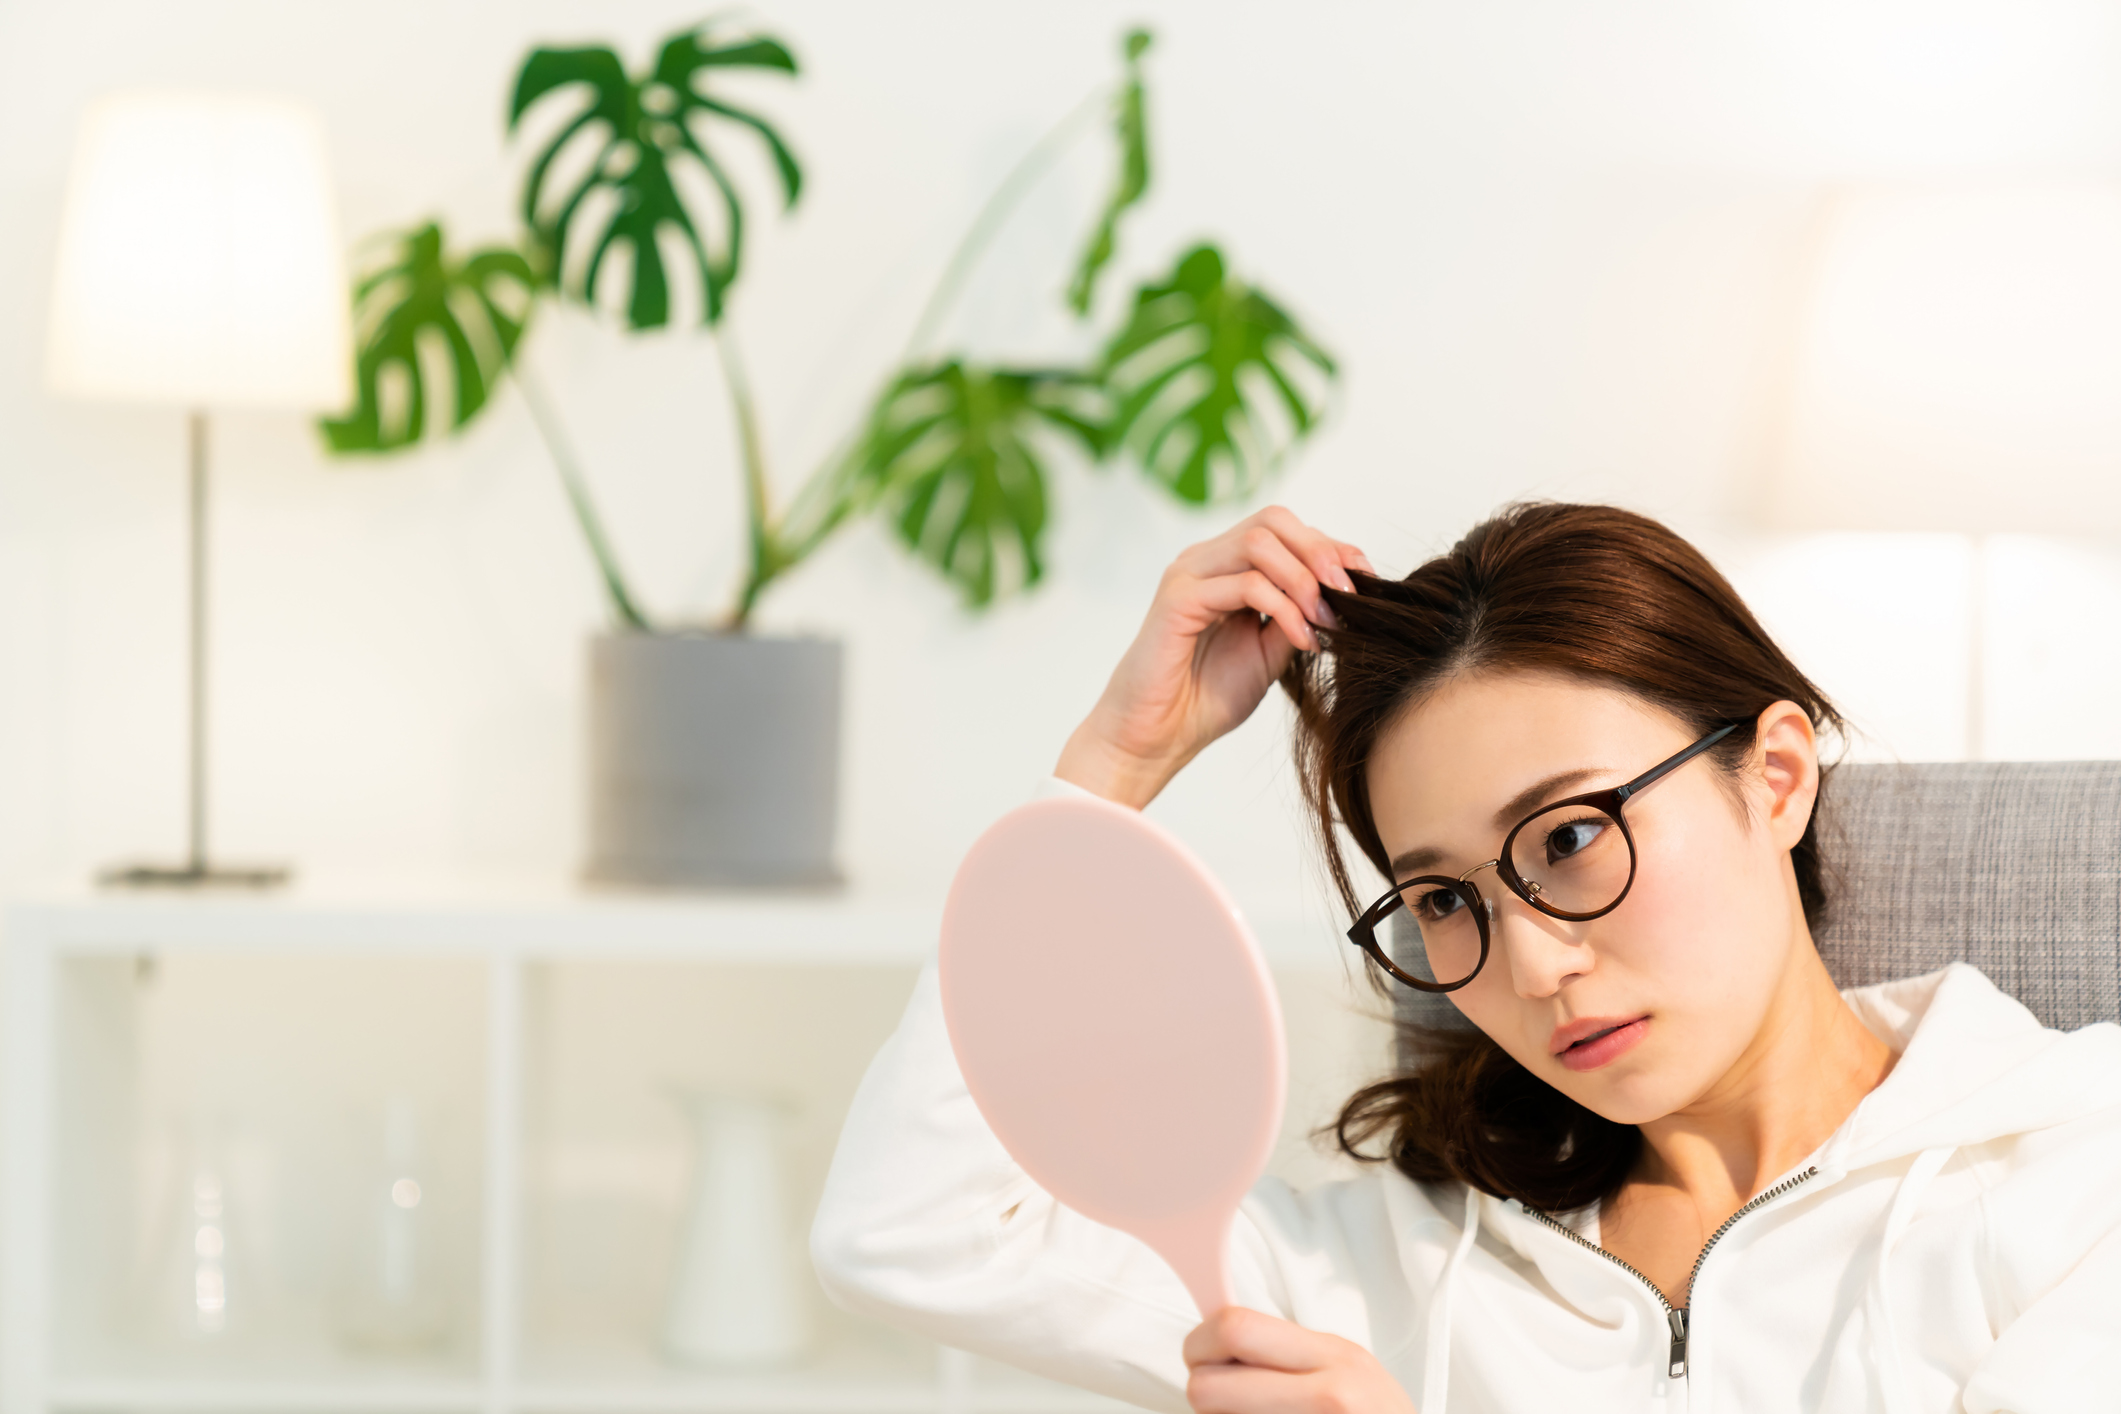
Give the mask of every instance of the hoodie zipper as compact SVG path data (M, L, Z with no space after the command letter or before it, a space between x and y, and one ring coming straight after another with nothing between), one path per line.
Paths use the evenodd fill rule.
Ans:
M1629 1272L1649 1290L1665 1313L1670 1336L1668 1378L1679 1379L1687 1374L1690 1333L1690 1307L1674 1307L1663 1294L1662 1290L1636 1267L1585 1238L1545 1212L1527 1207L1523 1211L1572 1241ZM1712 1234L1695 1257L1687 1282L1689 1297L1708 1254L1741 1218L1786 1194L1818 1175L1818 1166L1812 1166L1758 1194L1735 1211Z

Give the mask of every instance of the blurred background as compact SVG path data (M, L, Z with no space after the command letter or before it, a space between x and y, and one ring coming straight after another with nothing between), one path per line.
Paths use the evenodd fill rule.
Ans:
M807 471L861 413L966 222L1023 151L1111 75L1121 29L1151 22L1156 183L1120 254L1136 276L1209 231L1338 354L1346 373L1326 425L1265 492L1400 574L1515 496L1609 498L1664 518L1706 545L1795 654L1865 729L1858 752L1917 760L1962 755L1967 606L1964 547L1940 538L1773 534L1755 514L1806 231L1828 189L1847 182L2108 172L2121 156L2121 17L2104 4L1770 6L1568 6L1232 8L804 6L758 12L799 54L804 73L762 98L807 165L808 191L787 217L759 198L734 309L776 466ZM43 390L48 295L67 165L85 105L114 88L183 85L298 95L322 114L347 238L437 215L471 239L511 234L521 163L501 124L513 69L533 43L606 41L639 63L655 39L699 16L681 6L12 6L5 16L0 498L0 871L37 881L171 845L183 815L182 413L60 400ZM217 421L214 818L227 853L298 856L310 870L566 874L581 857L583 640L605 622L599 587L525 410L507 393L461 437L391 461L328 461L309 417L232 411ZM843 867L866 888L931 896L973 834L1042 776L1134 629L1161 567L1251 506L1188 514L1126 474L1057 468L1048 583L977 618L872 522L852 526L762 604L764 626L837 633L847 644ZM719 613L741 573L742 489L712 345L692 329L634 338L565 307L529 340L641 593L672 615ZM2121 577L2110 543L2061 536L1994 545L1990 756L2010 758L2113 753L2111 619ZM1158 809L1263 908L1303 896L1310 875L1288 789L1279 707L1213 750ZM970 348L1020 356L1070 336L1055 294L1109 180L1110 148L1094 134L1027 200L957 311Z
M718 345L690 316L642 333L578 303L545 302L519 348L563 424L632 588L665 627L718 620L745 573L745 488L720 347L742 348L765 457L784 493L860 425L967 226L1034 144L1120 74L1120 36L1143 24L1152 173L1085 323L1060 298L1115 174L1102 108L1010 209L933 339L967 358L1034 366L1087 358L1188 245L1209 238L1337 360L1322 421L1256 492L1202 508L1181 504L1127 460L1050 455L1044 582L980 609L904 549L888 516L858 516L762 597L752 627L841 643L837 844L843 929L934 910L966 845L1049 771L1179 549L1276 500L1399 575L1512 498L1607 499L1661 517L1702 545L1857 727L1860 759L2081 758L2120 754L2121 442L2121 7L2092 0L1626 3L880 5L784 0L723 21L785 40L801 73L731 77L802 161L802 199L784 214L762 148L739 142L747 244ZM609 44L633 67L704 12L682 2L0 3L0 889L37 899L115 862L176 854L186 826L186 421L182 407L58 396L46 373L63 206L84 114L114 91L181 88L293 98L317 116L349 272L365 268L357 238L438 218L465 245L516 239L523 171L540 138L505 131L513 76L537 45ZM574 900L589 830L589 645L612 611L529 409L507 382L464 429L387 458L329 456L312 409L214 410L210 788L216 854L297 865L296 894L359 899L380 918L405 897L545 898L587 932L637 926ZM101 1062L164 1128L128 1162L179 1170L196 1103L154 1099L185 1074L238 1110L251 1094L284 1190L300 1187L297 1074L360 1100L364 1154L412 1152L398 1081L355 1081L357 1060L289 1063L276 1090L250 1071L290 1039L215 1020L231 997L307 997L315 1045L358 1053L420 996L404 1045L436 1066L428 1148L472 1215L491 1186L496 1044L447 1020L448 996L480 1016L528 1016L527 1108L575 1136L540 1173L604 1204L525 1262L576 1260L612 1210L639 1270L597 1267L645 1349L665 1287L694 1132L654 1085L752 1068L812 1096L790 1172L798 1228L852 1080L895 1014L922 943L863 972L817 976L741 954L737 977L536 963L518 993L454 972L341 982L200 958L53 975L128 1039ZM1191 767L1150 811L1200 851L1311 989L1291 1013L1315 1040L1317 1108L1383 1053L1346 1015L1334 921L1292 787L1280 698ZM697 1018L785 1017L842 1016L833 1060L719 1061ZM93 899L35 913L38 944L160 958L162 920L110 927ZM463 1290L496 1280L490 1212L442 1259ZM491 1313L449 1347L494 1379ZM19 1120L24 1066L73 1042L10 1037ZM158 1168L109 1211L157 1211ZM130 1108L72 1153L146 1131ZM655 901L718 928L711 894ZM65 1405L36 1382L17 1366L17 1399ZM458 941L516 927L480 913Z

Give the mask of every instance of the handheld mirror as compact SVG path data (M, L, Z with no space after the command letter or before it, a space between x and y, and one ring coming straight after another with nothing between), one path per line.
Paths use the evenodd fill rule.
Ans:
M1175 837L1131 809L1093 797L1036 800L1002 817L975 842L955 876L942 921L939 968L946 1027L969 1090L987 1124L1030 1177L1066 1207L1145 1241L1176 1270L1204 1315L1231 1304L1224 1249L1239 1202L1266 1166L1280 1124L1287 1076L1279 1005L1261 952L1220 883Z

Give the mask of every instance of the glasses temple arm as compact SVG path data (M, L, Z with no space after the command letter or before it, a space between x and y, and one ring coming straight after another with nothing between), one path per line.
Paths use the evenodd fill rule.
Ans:
M1714 746L1739 728L1743 722L1732 722L1700 739L1679 753L1614 790L1616 799L1622 802L1650 786Z

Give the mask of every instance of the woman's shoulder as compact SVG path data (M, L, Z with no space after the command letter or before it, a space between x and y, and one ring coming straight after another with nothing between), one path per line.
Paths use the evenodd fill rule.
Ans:
M1450 1247L1465 1224L1470 1190L1463 1183L1414 1181L1387 1161L1353 1164L1335 1177L1300 1185L1271 1174L1256 1182L1243 1204L1245 1214L1279 1241L1322 1252L1405 1251L1422 1246Z
M1268 1286L1275 1307L1302 1325L1366 1342L1385 1331L1413 1330L1419 1307L1464 1229L1468 1190L1461 1184L1416 1182L1385 1161L1352 1167L1337 1177L1298 1186L1272 1174L1258 1181L1245 1199L1236 1240L1236 1258Z
M2041 1020L2017 989L1999 983L1980 967L1963 960L1927 972L1842 989L1842 997L1866 1027L1900 1052L1924 1029L1980 1032L1985 1035L2025 1037L2033 1033L2082 1038L2073 1044L2093 1048L2121 1047L2121 1027L2110 1021L2097 1021L2071 1029L2051 1027Z

